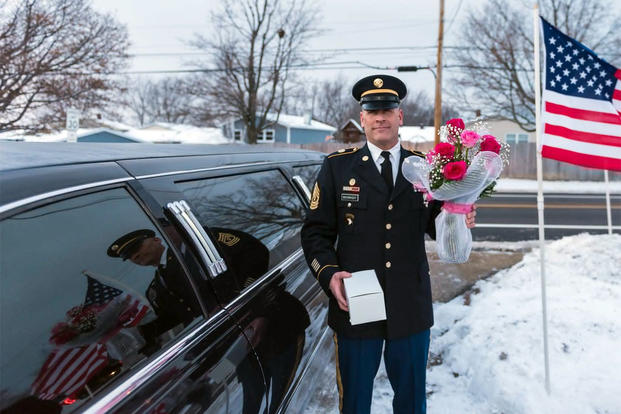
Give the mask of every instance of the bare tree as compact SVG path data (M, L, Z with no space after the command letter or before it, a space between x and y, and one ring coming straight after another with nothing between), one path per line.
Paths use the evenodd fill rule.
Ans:
M531 4L526 2L514 4L503 0L489 0L482 10L472 10L464 20L460 36L463 47L451 50L451 62L463 68L451 83L460 86L447 89L448 93L458 101L463 110L483 109L488 114L513 120L526 130L534 131L535 118L533 35ZM541 0L541 15L568 35L585 44L612 62L620 58L621 33L618 28L619 17L611 13L611 0Z
M214 31L209 36L197 35L191 43L195 48L209 52L214 70L196 78L199 83L194 85L194 93L216 108L216 114L225 117L237 116L241 118L245 126L247 142L256 143L258 132L275 122L275 118L267 115L280 113L286 94L291 68L305 63L300 51L315 30L318 14L311 4L302 0L223 0L220 10L213 14ZM203 67L205 62L195 62Z
M110 92L119 86L105 76L119 69L127 61L126 51L128 44L126 29L111 16L94 11L88 0L19 0L0 3L0 129L15 128L28 114L52 120L64 117L64 107L71 105L84 111L111 100Z
M135 115L140 125L151 122L185 123L190 120L190 115L192 111L192 102L193 98L188 90L188 84L187 80L183 78L168 77L156 81L140 79L136 80L130 80L131 87L127 91L127 95L125 100L125 104Z
M353 98L351 92L353 82L345 80L340 76L333 80L326 80L315 84L306 93L305 100L316 102L313 116L317 119L340 128L350 119L359 120L360 106ZM422 90L410 90L401 104L401 108L404 113L404 125L433 125L434 119L434 107L433 102L427 93ZM442 117L444 121L457 116L457 112L450 104L444 103Z
M401 107L404 113L404 125L427 126L434 125L434 104L432 100L426 92L422 90L414 91L408 91L408 94L401 105ZM458 111L449 103L443 101L441 122L443 123L450 119L458 116Z

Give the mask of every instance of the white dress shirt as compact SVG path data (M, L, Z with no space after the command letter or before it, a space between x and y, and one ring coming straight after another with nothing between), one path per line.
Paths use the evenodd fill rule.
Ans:
M398 171L399 164L400 158L400 141L398 141L396 145L389 149L390 155L389 159L390 159L392 167L392 171L393 185L395 184ZM373 160L378 170L381 175L381 165L385 160L381 153L385 150L383 150L371 143L372 142L366 141Z

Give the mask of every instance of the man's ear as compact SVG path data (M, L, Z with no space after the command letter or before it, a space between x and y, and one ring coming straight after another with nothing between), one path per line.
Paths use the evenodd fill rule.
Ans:
M360 111L360 124L363 129L365 125L364 124L364 120L363 111Z
M403 121L404 117L403 111L400 107L399 109L399 125L401 126L403 125Z

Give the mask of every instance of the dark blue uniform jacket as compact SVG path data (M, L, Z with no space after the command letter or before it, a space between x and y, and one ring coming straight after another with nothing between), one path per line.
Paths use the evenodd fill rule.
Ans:
M403 176L400 168L404 158L423 155L401 148L401 160L393 192L390 194L373 160L367 146L360 149L341 150L326 157L313 190L311 202L302 232L302 243L307 261L313 273L330 299L328 323L330 327L340 334L356 338L401 338L429 328L433 325L432 305L428 264L425 250L424 237L425 231L435 238L434 218L440 211L441 203L431 202L428 207L424 205L422 194L414 191L412 186ZM387 320L352 326L347 312L341 310L329 289L329 281L334 273L342 270L353 272L374 268L384 292Z

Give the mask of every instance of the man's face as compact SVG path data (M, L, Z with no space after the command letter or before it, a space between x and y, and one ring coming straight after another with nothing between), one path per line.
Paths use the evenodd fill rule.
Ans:
M398 143L398 132L399 126L403 124L403 111L399 108L392 109L372 110L362 110L360 114L361 125L364 129L368 141L380 148L386 150L391 148Z
M158 266L160 263L161 256L164 250L164 247L158 237L152 237L143 240L140 246L129 258L129 260L138 265L145 266Z

